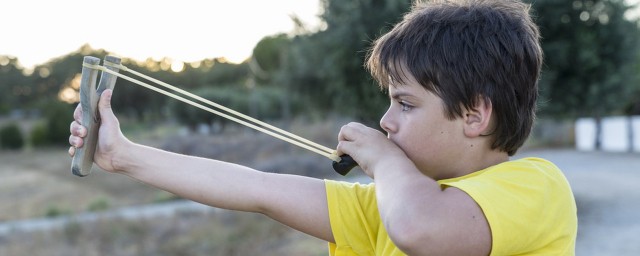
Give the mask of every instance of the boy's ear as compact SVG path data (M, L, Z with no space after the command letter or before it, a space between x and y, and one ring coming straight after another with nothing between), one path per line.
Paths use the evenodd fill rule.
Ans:
M492 109L493 111L491 100L481 95L478 97L477 104L470 109L466 109L463 114L464 126L464 132L465 136L472 138L480 136L485 136L491 133L492 126L491 123Z

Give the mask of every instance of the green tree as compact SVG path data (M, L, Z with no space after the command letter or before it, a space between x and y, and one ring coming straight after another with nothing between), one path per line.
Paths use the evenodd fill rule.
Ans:
M23 98L28 96L31 92L31 89L26 82L26 78L23 74L23 70L20 66L17 58L9 56L0 56L0 89L3 93L0 94L0 114L6 114L11 108L22 108L22 102Z
M291 90L290 84L287 80L288 69L286 67L292 40L285 34L279 34L272 36L268 36L262 39L254 48L249 64L251 72L250 77L247 84L250 90L251 102L251 110L252 114L256 114L257 110L263 109L265 101L260 99L260 97L265 97L265 93L272 96L270 99L279 98L279 102L278 106L271 105L279 110L279 116L284 122L285 127L288 127L291 120L293 105L296 99L295 95ZM298 26L302 23L294 15L293 20ZM261 105L261 107L256 106Z
M600 116L621 110L629 100L628 95L638 89L637 81L638 77L634 65L637 61L640 31L637 22L626 19L623 14L629 9L623 0L573 1L540 0L532 2L538 17L537 22L541 29L546 63L540 86L545 101L549 103L542 106L543 113L555 116Z
M599 121L602 116L621 112L629 103L631 95L639 89L637 66L640 38L637 20L626 19L624 14L629 9L624 0L576 0L568 1L546 0L532 1L537 17L537 22L540 27L542 36L542 45L545 55L545 66L540 84L542 100L541 114L556 117L569 117L592 116L596 118L599 131ZM596 137L596 146L599 146L599 136Z
M189 91L208 85L223 85L233 84L239 86L243 86L249 74L249 68L248 63L235 64L226 62L223 58L205 59L192 65L187 63L181 72L175 72L170 69L172 60L166 58L158 60L148 59L142 62L127 58L122 58L122 64L138 72ZM76 51L36 67L30 76L18 80L30 87L31 94L21 102L26 102L31 106L45 106L53 101L59 101L58 94L61 90L71 85L74 78L78 77L82 70L82 63L84 56L92 56L102 59L109 53L101 49L97 50L93 49L88 45L84 45ZM117 79L115 91L112 101L113 108L118 112L138 120L153 121L166 118L171 112L167 104L169 98L144 88L124 79ZM139 77L133 76L129 73L122 71L120 73L145 82L155 85Z
M321 17L324 22L324 27L320 32L299 35L294 38L288 50L287 61L283 63L286 81L292 89L301 95L304 101L309 103L308 109L317 109L321 111L335 111L345 115L354 117L371 124L376 123L382 114L388 100L363 67L367 50L370 46L372 40L388 30L390 26L399 20L404 12L409 11L410 0L366 0L354 1L322 0L323 10Z
M262 84L269 83L272 77L274 72L280 70L283 65L285 55L291 41L286 34L279 34L272 36L268 36L260 40L253 49L252 58L250 65L252 73Z

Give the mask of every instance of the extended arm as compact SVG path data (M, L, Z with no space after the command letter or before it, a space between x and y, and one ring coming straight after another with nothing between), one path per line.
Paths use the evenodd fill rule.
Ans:
M330 229L324 183L322 180L299 176L263 173L244 166L220 161L177 154L133 143L124 137L120 130L118 122L110 107L111 91L105 91L100 99L99 108L102 120L99 135L99 142L94 159L97 165L106 171L124 174L142 182L173 193L182 197L215 207L236 210L262 213L288 226L327 241L333 241L333 236ZM74 114L76 121L71 125L70 154L74 153L74 147L81 147L86 130L79 124L80 108L77 108Z

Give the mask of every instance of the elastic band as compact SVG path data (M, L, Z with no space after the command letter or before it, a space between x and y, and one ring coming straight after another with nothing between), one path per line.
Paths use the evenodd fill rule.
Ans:
M122 65L109 62L105 62L105 65L129 72L172 90L178 92L212 106L237 116L235 117L207 107L188 99L157 88L151 85L111 70L103 66L83 63L83 67L99 70L116 76L162 94L209 112L238 123L270 135L277 138L319 154L339 163L341 159L334 150L304 138L248 116L201 97L178 88L169 84L134 71ZM265 128L254 125L256 124L263 126ZM253 122L254 124L247 122L248 121Z

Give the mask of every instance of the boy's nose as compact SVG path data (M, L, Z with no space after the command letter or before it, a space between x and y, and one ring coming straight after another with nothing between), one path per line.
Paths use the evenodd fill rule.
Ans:
M393 133L396 131L396 127L392 122L391 113L390 115L390 110L387 110L387 111L380 120L380 127L387 132L387 134Z

